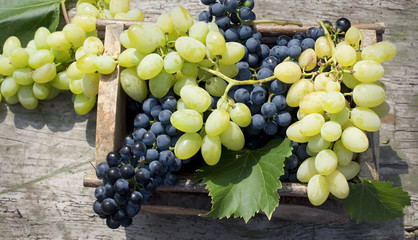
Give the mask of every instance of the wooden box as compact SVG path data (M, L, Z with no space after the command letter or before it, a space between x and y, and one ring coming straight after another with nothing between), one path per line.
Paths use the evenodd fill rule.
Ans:
M119 75L120 69L118 65L114 73L102 76L99 87L97 107L96 146L95 150L96 166L106 160L106 155L111 151L118 150L124 137L127 133L125 122L127 97L119 83ZM280 204L272 216L297 221L320 222L334 224L345 223L349 219L343 206L335 200L329 199L322 205L318 207L311 205L307 197L307 189L306 184L294 183L283 183L283 187L278 192L280 199ZM142 210L157 213L191 215L203 214L209 211L211 207L211 202L206 189L200 184L192 184L194 175L180 175L177 184L173 187L161 187L154 193L150 204L142 206ZM105 54L112 56L118 56L122 49L119 39L121 32L137 22L108 20L99 20L97 24L99 35L104 38ZM379 132L367 133L371 145L366 152L359 154L356 157L361 166L360 176L370 179L379 179ZM257 25L257 30L262 33L264 43L272 45L280 34L292 35L298 32L304 32L313 25L307 25L302 27L269 25ZM364 39L363 45L368 45L381 40L384 32L384 25L380 23L372 23L368 24L353 24L363 31ZM102 184L102 180L98 179L93 171L84 176L84 187L96 187Z

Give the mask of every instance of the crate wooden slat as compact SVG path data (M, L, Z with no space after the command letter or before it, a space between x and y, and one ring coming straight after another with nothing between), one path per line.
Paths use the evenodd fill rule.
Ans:
M127 133L124 119L126 114L125 109L127 97L119 83L119 75L120 69L118 66L114 73L102 76L99 86L99 91L97 107L96 140L96 165L104 161L108 152L118 149L121 145L122 139ZM307 198L306 184L294 183L283 183L282 189L278 190L280 197L280 204L272 216L286 219L302 221L336 224L347 222L348 218L343 207L337 201L329 199L322 205L318 207L312 206ZM209 211L211 205L207 190L200 184L193 184L193 176L180 176L177 184L173 187L161 187L154 193L150 204L142 206L142 210L162 214L200 215ZM379 153L379 132L367 133L371 146L364 152L355 156L361 167L360 176L370 179L378 179ZM138 22L128 21L98 20L97 27L99 31L104 29L105 53L111 56L117 56L121 51L119 36L123 30ZM273 43L278 35L284 34L291 35L297 32L305 32L311 25L301 27L293 26L260 25L256 28L263 34L263 42ZM369 45L381 39L385 26L381 23L354 24L363 31L364 38L363 45ZM83 184L87 187L96 187L102 185L102 181L96 177L94 172L84 175Z

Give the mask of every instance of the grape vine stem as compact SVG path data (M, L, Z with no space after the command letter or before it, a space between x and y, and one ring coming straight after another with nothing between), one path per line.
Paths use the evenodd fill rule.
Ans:
M241 23L245 25L253 25L262 24L266 24L270 23L278 25L296 25L300 27L304 26L303 25L302 23L298 22L282 20L268 19L258 19L260 20L246 21L242 21Z
M66 0L61 0L60 4L62 9L64 19L65 19L66 24L70 24L70 22L66 8L65 4Z

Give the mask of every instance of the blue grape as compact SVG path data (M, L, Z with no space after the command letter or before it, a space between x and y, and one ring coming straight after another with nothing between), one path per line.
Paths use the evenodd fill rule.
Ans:
M287 90L287 85L284 83L276 79L277 80L272 81L270 85L270 91L275 94L284 94Z
M145 190L149 192L151 192L155 191L155 188L156 190L158 184L154 178L151 178L147 185L145 186Z
M159 134L164 134L165 132L165 127L163 123L159 122L155 122L150 126L152 127L150 129L152 133L156 136L161 135Z
M336 29L339 30L341 31L339 32L346 32L351 26L351 22L346 18L339 18L336 22Z
M307 49L311 48L313 49L315 45L315 40L311 38L305 38L301 43L301 47L303 52L304 51Z
M218 2L216 2L210 5L209 6L209 12L214 16L219 17L224 15L225 10L225 6L222 4Z
M323 27L319 27L318 29L317 27L316 35L316 39L322 36L325 36L325 33L323 29L321 28Z
M299 39L297 40L301 41L306 38L306 37L305 33L301 32L299 32L293 35L293 39Z
M113 214L111 218L113 219L111 220L113 220L120 223L125 217L126 219L126 214L124 210L123 209L119 209L116 211L117 212Z
M228 42L234 42L238 41L239 37L238 31L234 28L230 28L225 31L225 40Z
M152 161L149 165L150 172L151 176L158 174L163 170L163 166L162 165L159 161L155 160L156 161Z
M297 147L296 154L300 160L304 160L310 157L310 156L307 152L306 150L307 144L301 144Z
M107 172L106 177L109 182L113 184L114 183L119 179L121 178L120 169L117 167L111 167Z
M219 28L223 30L227 30L231 26L230 24L230 20L228 16L222 15L224 16L220 16L215 18L215 22L218 26Z
M261 86L256 86L252 91L250 94L250 100L255 104L260 105L266 101L267 97L267 92L265 88Z
M114 186L116 193L118 193L122 195L127 194L129 191L129 182L125 179L119 179L115 182Z
M167 135L171 137L175 136L179 134L179 132L170 122L169 124L165 125L165 130Z
M102 210L106 215L110 215L116 212L117 210L117 205L113 198L106 198L101 202L101 206Z
M105 178L106 174L109 169L109 166L107 162L101 162L98 166L97 164L96 172L96 176L99 178Z
M123 140L122 144L125 145L132 146L134 142L134 140L131 135L127 135Z
M257 129L255 128L250 124L249 126L245 128L246 133L251 136L254 136L260 134L262 131L262 127L261 129ZM258 147L258 144L257 145Z
M180 137L178 134L177 136L173 136L171 137L171 141L170 145L171 147L175 147L175 146L177 142Z
M251 18L251 14L252 10L248 7L243 7L239 9L238 14L240 18L241 19L245 21L249 21Z
M286 59L289 55L289 48L285 46L280 46L274 50L276 50L276 52L277 56L280 62L281 62Z
M120 153L114 152L112 151L107 154L106 159L109 168L110 167L114 167L118 166L121 162L122 160L120 155L118 154ZM129 146L126 154L130 155L130 153Z
M284 110L286 107L286 97L283 95L275 95L272 99L272 103L274 103L277 109L277 111Z
M124 208L126 215L131 218L138 214L139 210L140 212L141 205L138 206L133 204L129 202L128 203Z
M289 37L286 35L282 35L278 37L276 41L277 45L280 46L287 46L289 41L291 40L290 37Z
M265 68L269 68L270 69L273 71L274 71L274 69L277 65L279 62L279 60L274 56L269 56L263 60L261 64L261 67Z
M164 134L160 134L156 139L156 144L158 149L161 150L168 150L171 142L171 140L169 136ZM161 152L160 154L160 159L161 157Z
M115 191L112 184L108 183L105 186L104 184L105 190L106 198L113 198L116 192Z
M279 126L286 127L290 125L292 119L290 113L285 111L281 111L277 113L276 121Z
M298 59L301 53L301 47L297 46L293 46L289 47L289 56L294 59Z
M100 186L96 188L94 194L97 200L101 202L102 201L106 198L106 193L105 188L104 186Z
M248 105L249 108L252 115L253 115L259 112L261 108L261 105L259 104L254 104L254 103L250 101L247 105Z
M126 145L123 145L119 150L119 152L120 156L124 159L130 159L132 156L131 151L131 147Z
M276 122L274 121L270 121L266 123L263 129L264 133L267 135L271 136L276 134L278 130L278 126Z
M144 112L148 114L151 114L151 111L154 106L159 105L159 101L155 98L148 98L143 102L143 106L142 107Z
M237 63L236 64L236 65L240 71L242 69L247 69L249 68L249 64L246 62L241 61Z
M266 124L266 122L264 118L261 114L256 114L252 116L251 120L250 127L254 129L263 129L265 124Z
M273 71L271 69L267 68L260 68L262 69L258 70L257 75L257 79L262 79L270 77L274 75Z
M299 160L297 156L293 154L294 155L292 155L288 158L286 159L284 163L285 163L285 167L288 169L295 169L297 166L299 162Z
M261 42L259 40L252 37L248 39L247 40L245 44L249 52L253 53L257 52L260 48Z
M250 99L250 94L247 89L243 88L240 88L235 91L234 95L233 99L234 97L235 102L243 103L247 103Z
M138 128L140 129L135 129L133 133L132 134L133 138L135 141L139 141L142 140L142 137L145 132L146 132L148 131L144 128Z
M122 195L118 193L115 193L115 194L113 198L117 204L118 205L124 205L128 202L128 198L126 194Z
M132 218L127 217L123 219L122 219L120 223L122 227L126 227L124 228L131 226L133 221Z
M147 114L143 113L142 113L135 115L134 123L134 127L137 128L148 128L150 124L150 120Z
M228 13L232 13L236 12L237 9L239 5L238 0L224 0L223 4L225 9L225 11L230 12Z
M249 63L250 67L255 68L259 67L258 66L259 59L257 54L255 53L249 53L246 59L245 60Z
M237 75L236 77L235 75L235 79L240 80L247 80L252 79L252 75L251 71L247 68L245 69L239 69L239 71Z
M159 162L164 166L171 166L169 165L173 164L175 156L173 152L169 150L163 150L165 151L161 151L159 157Z
M252 37L253 38L259 40L261 43L262 37L262 36L260 32L256 31L254 31Z
M199 21L202 21L207 23L212 21L212 16L208 10L203 10L205 11L200 12L198 17Z
M133 155L137 157L144 156L145 156L145 155L147 148L145 144L143 142L139 141L137 143L136 141L131 149Z
M333 26L332 22L328 21L330 20L324 20L323 22L326 27L327 23L332 29ZM351 24L350 23L350 25L351 25ZM347 30L348 30L348 29L347 28Z
M106 215L103 211L101 207L101 202L103 201L100 201L96 200L93 204L93 211L100 216L104 216Z
M235 24L240 24L241 22L241 20L239 18L237 13L235 12L233 13L231 13L230 18L231 22Z
M269 118L274 116L276 113L277 109L275 104L271 102L265 102L261 107L261 114L265 117Z
M138 169L135 174L135 181L139 183L140 184L145 185L149 182L151 175L150 171L147 169L143 167L139 169Z
M238 31L237 29L240 39L243 40L247 39L252 36L253 32L252 28L250 26L246 25L240 25L242 26L238 27Z
M167 109L173 112L174 111L176 110L177 105L177 101L175 97L173 96L166 96L168 97L164 97L162 103L161 102L162 108L163 109Z
M216 2L216 0L200 0L203 4L208 5L209 5Z
M316 39L316 34L317 28L315 27L310 27L306 32L306 37L309 38Z
M158 150L153 148L148 148L145 157L148 162L150 162L154 160L157 160L159 156L159 154Z
M287 47L298 46L300 46L301 40L297 39L293 38L295 39L292 39L288 42Z
M161 111L158 116L158 120L163 124L169 124L170 122L170 118L172 114L171 110L165 109Z
M127 164L120 167L120 169L121 177L125 179L132 179L130 178L134 177L135 172L135 168L130 164Z
M180 170L182 166L182 160L178 159L180 158L175 157L173 162L169 167L169 171L176 172Z
M269 56L270 52L270 48L265 44L261 44L260 47L260 48L257 52L257 53L259 57L259 59L263 60Z
M141 193L138 191L133 191L133 192L129 194L129 201L128 199L129 203L130 203L135 206L139 206L141 205L143 201L143 197Z
M153 107L152 106L151 112L151 116L155 119L157 119L159 114L162 110L162 106L161 105L157 105Z
M147 131L147 132L143 134L142 139L143 137L142 142L147 146L152 146L155 141L156 137L155 137L154 133L150 132L152 131Z

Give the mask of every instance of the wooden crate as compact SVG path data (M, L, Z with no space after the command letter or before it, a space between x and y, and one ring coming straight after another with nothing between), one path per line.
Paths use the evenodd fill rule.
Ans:
M119 83L119 74L120 70L119 65L112 74L102 75L99 87L99 92L97 106L96 147L96 166L106 160L106 156L110 151L119 150L123 137L128 133L125 123L127 96ZM319 222L334 224L344 223L348 221L348 217L343 206L337 201L329 199L322 205L318 207L313 206L307 198L307 189L306 184L296 183L283 183L283 187L278 192L280 199L280 204L273 214L274 217L298 221ZM142 206L142 210L162 214L171 214L192 215L203 214L209 211L211 207L211 202L207 191L202 184L192 184L194 175L181 175L176 185L172 187L161 187L154 193L150 204ZM100 36L104 38L105 54L113 56L117 56L122 49L119 39L121 32L137 22L108 20L99 20L97 26ZM360 176L370 179L379 179L379 132L367 133L370 144L368 150L355 156L361 167ZM266 44L272 44L279 35L292 35L298 32L304 32L313 25L306 25L302 27L292 26L280 26L267 24L256 27L261 33ZM353 24L363 31L364 38L363 45L368 45L381 40L384 32L384 25L380 23L369 23L365 24ZM93 171L84 176L84 187L96 187L102 185L102 180L98 179Z

